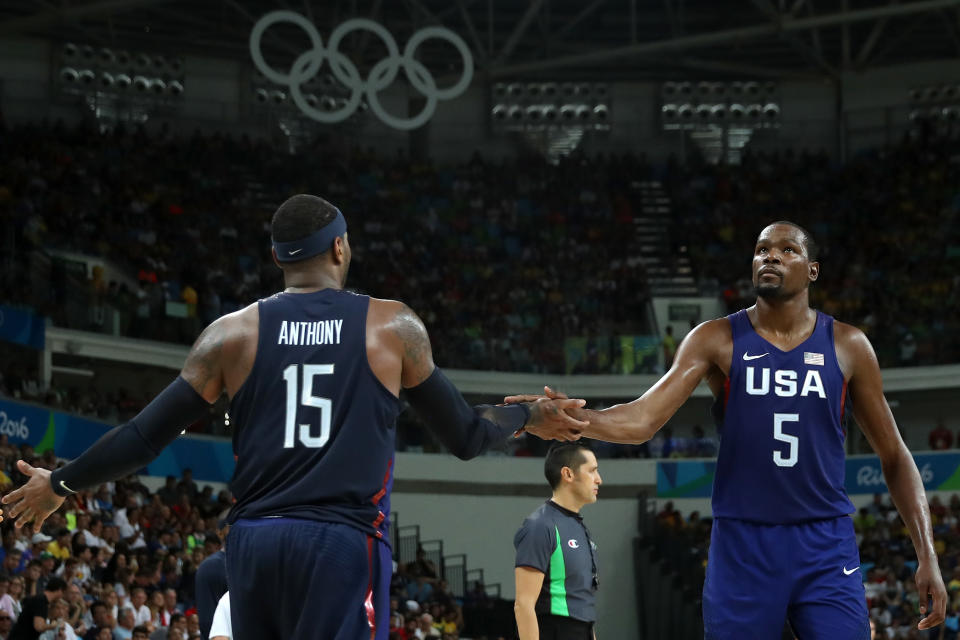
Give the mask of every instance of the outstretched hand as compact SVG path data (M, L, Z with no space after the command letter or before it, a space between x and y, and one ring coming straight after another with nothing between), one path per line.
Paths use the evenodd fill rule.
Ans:
M939 568L936 563L920 562L915 575L915 579L920 600L920 613L927 615L918 623L918 629L923 630L932 628L944 622L947 599L946 591ZM932 599L932 609L928 610L928 598Z
M539 399L567 399L568 397L565 393L557 391L548 386L544 386L544 394L524 394L508 396L504 397L504 404L512 404L528 402L534 402Z
M22 460L18 460L17 464L18 470L29 478L25 485L3 496L0 500L4 505L13 505L5 512L0 510L0 522L5 518L15 518L14 525L19 529L31 524L33 533L39 533L42 525L46 519L63 504L65 498L54 493L50 483L51 472L46 469L32 466Z
M544 386L545 395L528 394L504 397L504 404L528 403L531 414L523 430L545 440L575 441L579 439L584 428L589 425L589 421L584 419L582 414L578 415L586 403L583 399L570 399L564 394Z

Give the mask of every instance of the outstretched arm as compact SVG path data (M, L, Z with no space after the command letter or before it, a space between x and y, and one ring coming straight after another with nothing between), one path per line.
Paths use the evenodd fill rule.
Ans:
M45 519L61 505L66 495L128 475L147 465L190 424L204 415L210 404L218 398L223 388L222 346L231 338L232 319L225 317L211 324L196 341L179 376L132 420L109 431L76 459L52 473L47 469L33 467L23 460L17 461L18 469L30 479L24 486L4 496L1 502L10 506L0 519L13 517L17 529L31 523L37 533Z
M583 407L584 401L564 399L541 399L509 406L478 405L471 409L453 384L434 363L428 334L420 318L405 305L400 305L389 327L393 331L402 353L401 382L406 391L408 401L449 451L461 459L470 459L501 442L522 428L539 427L565 431L572 440L587 424L566 414L563 409Z
M625 444L640 444L651 439L690 396L715 363L725 362L724 367L728 367L732 346L729 323L725 318L703 323L688 334L680 345L670 369L660 380L638 399L602 410L571 410L570 414L589 423L581 435L594 439ZM527 401L540 396L511 396L504 399L508 403ZM552 436L534 427L527 426L527 430L536 435L547 438ZM548 397L563 397L556 394L548 394ZM726 361L721 357L726 352Z
M854 415L871 446L880 459L884 476L893 501L909 531L918 558L918 567L915 577L919 595L921 613L928 613L927 598L932 596L933 606L929 613L919 624L920 629L932 628L945 620L946 592L939 568L935 550L929 508L924 489L916 464L900 435L893 416L883 394L881 373L875 353L867 338L861 331L847 325L837 326L838 350L849 374L849 387Z

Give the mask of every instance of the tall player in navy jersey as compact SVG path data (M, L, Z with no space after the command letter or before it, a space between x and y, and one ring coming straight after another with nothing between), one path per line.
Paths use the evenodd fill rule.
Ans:
M916 465L902 439L883 395L879 363L863 332L809 307L808 289L820 273L812 235L792 222L777 222L765 228L758 237L753 256L753 282L757 295L756 305L724 318L702 323L682 341L670 370L639 399L600 411L572 410L572 414L591 423L581 434L610 442L639 443L649 441L706 378L723 412L720 446L712 496L714 520L703 600L706 639L779 639L786 617L800 640L868 640L870 633L858 551L851 517L854 509L844 490L845 466L843 414L848 393L855 418L879 458L891 496L910 533L919 563L915 577L924 617L917 626L924 630L944 622L946 594L936 558L928 505ZM557 432L527 428L536 435L555 438ZM506 401L529 401L537 396L513 396ZM548 389L548 397L563 397Z
M229 397L237 462L231 486L236 502L228 519L233 523L226 548L226 568L235 640L384 640L388 637L389 585L392 567L387 532L398 397L404 387L409 402L451 452L466 460L524 427L585 426L563 412L584 402L547 399L517 407L469 406L433 361L430 342L422 321L404 304L343 291L351 256L344 217L338 209L316 196L297 195L279 207L272 222L273 257L284 273L285 290L211 323L192 348L180 376L130 422L108 433L77 459L52 473L17 462L30 481L2 499L19 528L30 523L35 531L69 494L123 476L143 467L226 391Z

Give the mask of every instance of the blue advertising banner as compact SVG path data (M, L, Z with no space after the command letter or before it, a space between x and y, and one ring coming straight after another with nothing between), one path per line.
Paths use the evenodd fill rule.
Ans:
M44 318L35 314L31 311L12 307L5 305L0 305L0 340L21 344L39 350L45 349L45 332L46 322Z
M664 498L709 498L712 493L712 486L716 465L715 461L691 460L687 461L657 461L657 496ZM953 452L937 453L913 454L925 488L929 491L960 491L960 453ZM850 456L846 461L845 482L846 492L851 495L860 494L887 493L888 489L883 478L880 462L876 455Z
M8 436L10 442L14 444L27 443L34 447L36 453L42 453L52 448L57 456L70 459L75 458L112 427L103 423L33 405L0 398L0 434ZM219 482L229 482L234 468L234 458L230 441L196 436L182 436L173 442L151 463L141 473L152 476L180 476L184 468L191 468L196 481Z

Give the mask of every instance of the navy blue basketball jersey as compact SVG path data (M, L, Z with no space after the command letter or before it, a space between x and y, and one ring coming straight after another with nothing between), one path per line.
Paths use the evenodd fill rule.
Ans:
M843 415L847 384L835 355L833 318L818 312L815 329L809 338L791 351L782 351L756 333L745 310L729 315L733 339L733 355L727 384L725 409L712 496L714 517L725 517L770 524L788 524L835 517L852 513L854 509L844 490L845 463Z
M397 398L378 380L369 365L366 350L366 318L370 298L340 290L328 289L306 294L281 293L259 301L259 337L255 362L249 376L232 399L229 412L234 431L233 446L237 461L230 488L236 500L230 520L279 516L349 524L386 541L395 439L395 425L400 406Z

